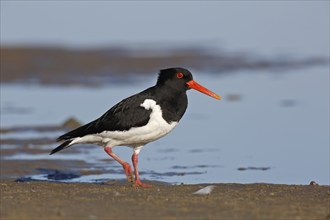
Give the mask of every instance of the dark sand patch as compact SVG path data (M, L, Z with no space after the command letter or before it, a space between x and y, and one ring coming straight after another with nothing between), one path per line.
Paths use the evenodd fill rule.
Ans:
M128 82L132 83L133 75L138 76L149 74L156 74L160 68L179 66L185 67L199 71L206 71L218 74L228 73L241 70L257 70L272 69L288 70L294 68L299 68L308 66L327 65L329 62L327 58L319 57L311 57L303 59L290 59L257 57L252 54L244 52L226 53L223 51L209 51L204 48L168 48L163 50L155 48L134 50L127 48L81 49L71 49L51 47L0 47L1 56L0 60L2 65L1 72L1 82L18 83L52 84L55 85L74 85L97 86L109 83L119 83ZM231 100L237 100L237 97L231 97Z

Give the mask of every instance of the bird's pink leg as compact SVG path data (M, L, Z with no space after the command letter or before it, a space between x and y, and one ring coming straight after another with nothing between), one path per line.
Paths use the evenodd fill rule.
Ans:
M138 167L138 153L134 152L132 156L132 161L134 169L135 181L135 185L146 188L147 187L151 187L151 185L142 183L139 176Z
M114 159L123 166L127 179L129 182L133 182L133 175L132 170L129 164L130 163L128 163L124 161L115 154L113 152L111 148L112 147L105 147L104 149L106 153Z

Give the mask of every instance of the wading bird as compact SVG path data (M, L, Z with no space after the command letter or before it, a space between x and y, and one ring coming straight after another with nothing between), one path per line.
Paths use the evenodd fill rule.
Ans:
M106 153L122 165L128 180L138 186L144 187L148 187L149 185L142 183L139 176L138 167L138 156L143 146L162 137L170 132L177 124L185 113L188 103L186 91L190 89L194 89L199 91L216 99L220 99L220 96L207 89L194 81L191 73L187 69L181 68L168 68L160 71L156 85L123 100L114 106L99 118L89 123L60 136L56 141L64 141L61 145L51 151L50 155L76 144L96 144L102 146ZM132 162L134 170L134 179L133 172L130 165L115 154L112 149L114 146L127 146L133 148Z

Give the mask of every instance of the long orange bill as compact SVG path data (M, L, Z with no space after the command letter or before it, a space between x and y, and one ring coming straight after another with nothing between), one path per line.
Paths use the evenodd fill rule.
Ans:
M213 92L204 87L193 80L192 80L188 82L187 81L188 88L193 89L194 89L207 95L219 100L221 99L221 97Z

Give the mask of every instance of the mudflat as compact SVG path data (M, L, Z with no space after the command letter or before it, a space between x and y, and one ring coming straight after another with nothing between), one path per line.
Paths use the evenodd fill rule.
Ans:
M37 181L27 182L16 182L10 179L1 179L1 219L330 219L330 197L329 186L309 185L248 184L214 184L214 189L209 194L197 195L192 193L211 184L186 185L169 185L156 182L147 182L154 185L150 188L133 187L128 183L117 181L102 183L66 183Z

